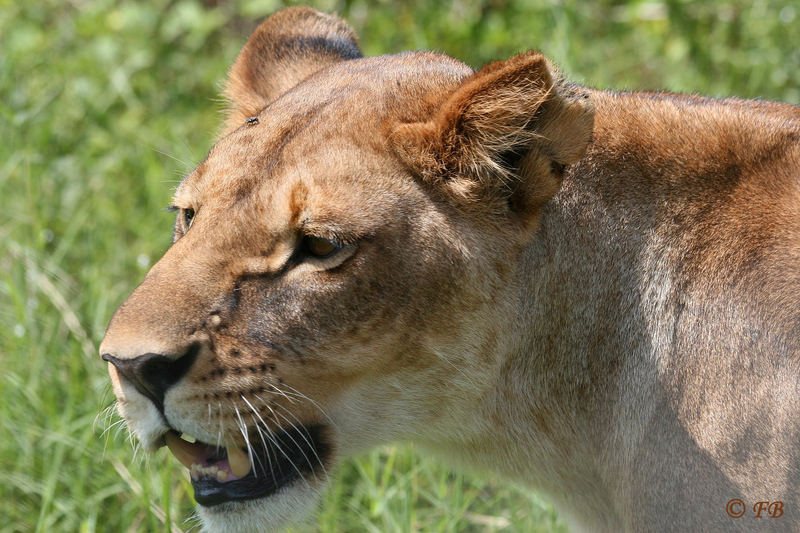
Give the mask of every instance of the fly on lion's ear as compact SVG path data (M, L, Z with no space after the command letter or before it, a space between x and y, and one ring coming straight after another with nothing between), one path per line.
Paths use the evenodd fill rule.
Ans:
M257 116L252 116L245 119L245 124L249 126L253 126L258 124L259 120Z

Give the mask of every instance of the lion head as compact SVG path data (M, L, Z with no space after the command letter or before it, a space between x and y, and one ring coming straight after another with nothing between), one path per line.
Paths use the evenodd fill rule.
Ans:
M516 258L536 230L540 208L558 189L563 167L580 157L590 139L593 112L589 101L561 81L543 55L529 52L475 71L448 56L424 52L363 58L353 32L340 19L305 8L289 8L270 17L255 30L230 70L226 93L231 104L223 134L204 160L179 186L172 202L177 215L172 246L115 314L99 351L108 364L121 416L148 451L166 445L190 471L201 514L210 530L250 530L279 527L312 508L332 466L343 458L381 443L406 439L449 450L466 449L486 439L488 414L496 405L494 381L515 338L510 318L521 297L512 287Z

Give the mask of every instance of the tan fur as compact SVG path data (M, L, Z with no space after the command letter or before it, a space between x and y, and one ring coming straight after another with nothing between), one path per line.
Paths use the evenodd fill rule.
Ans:
M348 25L335 16L324 14L307 7L299 7L278 12L259 26L250 37L231 68L225 90L225 95L231 103L228 113L225 130L230 131L238 127L244 119L257 114L270 102L310 75L340 61L361 57L357 38Z
M324 425L333 450L325 467L380 443L409 439L471 468L492 470L545 492L577 531L739 531L800 529L800 156L800 110L790 105L662 94L601 92L569 85L538 52L523 54L476 71L450 58L429 52L360 59L352 32L339 19L294 7L270 17L255 31L230 71L227 94L233 100L226 133L175 194L175 206L195 211L190 227L183 211L176 222L175 243L113 317L100 351L123 360L153 352L178 360L192 346L200 346L197 359L164 396L163 413L110 367L121 414L147 449L157 448L170 427L208 442L243 445L254 424L241 432L237 417L259 409L273 430L295 421ZM312 507L326 476L309 477L266 499L200 509L210 530L248 531L281 527ZM339 240L347 246L329 258L296 257L304 234ZM784 501L783 517L755 519L751 510L758 501ZM744 518L729 518L725 504L737 497L749 507Z

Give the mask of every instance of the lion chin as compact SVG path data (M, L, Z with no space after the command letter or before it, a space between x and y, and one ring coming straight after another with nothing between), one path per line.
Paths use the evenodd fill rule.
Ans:
M250 500L224 503L210 507L199 505L197 511L208 533L251 533L256 531L275 532L284 530L287 526L308 520L312 517L324 485L309 482L300 479L283 487L275 493L267 497Z

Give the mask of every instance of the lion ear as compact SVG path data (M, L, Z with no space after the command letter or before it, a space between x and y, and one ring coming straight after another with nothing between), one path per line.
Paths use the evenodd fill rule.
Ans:
M255 115L270 102L315 72L339 62L361 57L356 35L346 23L337 17L319 12L309 7L291 7L275 13L262 22L251 35L229 71L224 93L230 103L227 113L225 130L229 131L239 126L247 117Z
M579 94L561 81L544 56L536 52L529 52L486 66L469 77L445 99L430 121L400 124L391 132L390 141L397 155L426 181L445 189L463 203L486 202L487 197L507 199L507 204L519 211L533 211L558 191L562 167L581 158L590 141L593 127L593 107L587 94Z

